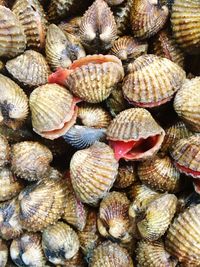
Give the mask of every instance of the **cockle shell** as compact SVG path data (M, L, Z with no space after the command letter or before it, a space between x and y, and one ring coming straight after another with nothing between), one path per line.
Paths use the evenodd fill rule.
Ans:
M121 157L127 160L143 160L147 158L151 157L159 150L164 138L165 133L163 129L158 125L151 115L147 110L140 108L133 108L122 111L112 121L107 130L107 138L109 141L110 146L114 149L115 157L118 161Z
M178 91L175 97L174 102L174 108L180 118L185 122L186 126L193 131L198 132L200 132L200 77L197 77L190 80L186 80L183 84L182 88Z
M0 25L0 56L2 57L6 57L11 58L23 53L26 47L26 39L22 26L17 18L12 12L11 10L3 6L0 6L0 16L1 20Z
M41 143L30 141L24 141L26 142L21 142L16 144L12 146L11 157L11 167L14 173L21 178L31 181L36 181L42 179L49 170L50 168L50 164L53 159L53 156L50 150L45 146L40 144Z
M8 248L5 242L1 239L0 240L0 266L2 267L6 267L8 256Z
M9 161L10 155L10 149L7 139L4 134L1 133L0 136L0 168L4 167Z
M17 16L24 30L25 36L26 34L27 43L27 47L33 49L40 50L44 48L47 23L46 17L42 6L38 0L16 0L12 8L13 13Z
M10 254L13 261L17 266L32 266L43 267L46 261L44 255L42 248L41 239L41 235L36 233L25 233L20 237L16 239L13 240L10 247Z
M70 163L70 172L72 184L76 194L79 199L84 203L92 205L97 205L100 199L106 196L108 192L112 186L116 178L117 172L118 164L114 156L112 149L107 145L103 143L97 142L89 148L83 150L77 151L73 156Z
M162 58L151 54L141 56L134 61L131 65L129 64L130 73L126 76L123 82L123 87L122 87L125 98L132 104L141 107L152 107L159 106L171 100L174 95L176 91L180 89L185 79L185 71L176 64L170 60L166 58Z
M121 164L118 169L118 174L115 182L114 185L115 188L122 189L126 188L130 186L135 182L136 182L138 178L137 177L137 173L135 164L133 163L129 164L128 163L124 164Z
M76 117L77 109L75 105L76 102L73 97L71 93L64 88L56 84L47 84L37 88L31 93L30 97L29 102L32 118L33 130L41 136L52 140L61 136L65 134L71 126L75 123Z
M174 256L178 258L179 262L183 263L185 267L186 266L200 266L200 233L199 229L200 221L200 204L187 208L184 212L179 214L174 220L170 226L169 230L168 230L165 242L166 248L169 253Z
M50 74L50 70L46 60L43 56L43 55L33 50L27 50L21 55L11 60L7 61L6 66L6 68L13 78L19 82L30 87L36 87L47 83L49 74Z
M1 74L0 75L0 122L5 124L10 127L14 129L18 128L28 116L28 99L25 93L24 92L17 84L7 77Z
M45 255L49 261L53 263L54 264L59 264L63 265L67 264L67 260L68 260L75 256L79 249L80 244L79 241L78 236L74 230L71 227L66 224L62 222L59 222L54 225L50 226L49 226L43 231L42 236L42 244Z

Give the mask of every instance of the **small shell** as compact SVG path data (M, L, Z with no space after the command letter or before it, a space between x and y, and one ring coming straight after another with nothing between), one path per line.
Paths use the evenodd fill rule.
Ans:
M32 233L24 233L20 238L16 239L13 240L10 247L10 254L13 261L17 266L22 267L20 266L44 267L45 262L46 262L42 248L41 239L41 238L40 234Z
M199 165L200 159L200 135L195 135L188 138L185 138L178 141L174 146L171 151L171 155L175 162L175 165L179 171L184 173L195 178L200 178L200 163Z
M200 132L200 78L198 77L190 80L186 80L182 87L178 92L175 97L174 102L174 108L177 113L179 116L192 131Z
M154 35L161 29L162 29L168 18L168 10L167 6L162 6L160 5L158 0L134 0L134 4L132 5L131 12L131 18L130 16L131 21L131 25L134 37L138 37L142 39L148 38Z
M46 147L37 142L27 141L23 142L21 142L16 144L12 146L11 157L11 167L14 173L21 178L31 181L36 181L42 179L47 172L48 172L50 168L50 164L53 159L53 156L50 150Z
M1 239L0 240L0 265L1 267L5 267L7 266L6 263L7 265L8 255L8 248L5 242Z
M80 250L75 254L75 256L65 262L67 263L63 265L55 265L58 267L63 267L61 266L70 267L86 267L86 263L85 263L83 255Z
M181 187L181 183L180 174L178 170L173 166L171 159L167 156L163 157L156 156L152 159L141 163L139 163L138 170L138 174L141 181L148 186L153 189L158 191L165 192L165 191L173 193L180 191Z
M0 16L1 20L0 25L0 56L2 57L6 57L11 58L23 53L26 47L26 39L22 26L17 18L11 11L11 10L3 6L0 6Z
M78 34L81 23L82 18L81 16L78 16L74 17L70 19L66 22L62 22L58 25L61 30L65 33L69 33L77 36Z
M170 60L166 58L162 58L155 55L150 54L141 56L134 61L131 65L129 63L129 69L132 71L125 78L123 82L123 92L126 99L132 104L141 107L152 107L159 106L171 100L176 91L181 88L182 84L186 78L185 71L176 64Z
M106 196L108 192L112 186L115 180L117 174L118 164L114 157L112 150L109 146L103 143L97 142L88 149L81 150L76 152L73 156L70 163L70 173L73 187L78 198L84 203L92 205L97 205L100 199Z
M1 133L0 136L0 168L4 167L9 161L10 155L10 149L7 139L4 134Z
M126 0L106 0L104 1L108 3L108 5L113 6L121 4Z
M167 251L172 255L178 258L178 260L186 266L200 266L200 233L199 229L200 221L200 203L187 209L176 218L171 225L167 233L166 240L165 242Z
M150 267L148 266L155 267L175 267L177 263L177 260L173 259L171 259L171 255L165 250L163 242L159 240L159 241L150 242L145 240L143 240L138 242L136 251L138 266L145 267Z
M65 186L66 181L59 179L45 179L40 181L35 184L28 186L20 193L18 198L20 207L20 218L23 226L26 230L35 232L43 230L47 226L56 222L62 215L66 200L66 184Z
M47 83L48 79L48 75L50 74L50 70L45 58L44 59L43 55L35 51L31 50L27 50L21 55L11 60L7 61L6 66L6 68L13 78L19 82L30 87L36 87Z
M165 134L164 130L159 126L148 111L144 109L140 108L132 108L121 112L113 119L107 130L107 138L109 141L110 146L114 149L116 159L123 158L127 160L143 160L147 158L152 157L159 150L164 138Z
M109 238L120 241L125 243L131 239L130 230L130 223L128 215L128 211L130 202L127 197L123 193L115 192L111 192L101 201L99 210L98 221L98 229L101 235L107 238Z
M95 0L93 3L85 13L82 18L79 32L81 40L83 44L90 52L95 53L105 50L110 49L114 40L116 39L117 35L117 26L112 12L104 0Z
M19 128L28 115L28 99L23 90L15 83L10 79L4 75L0 74L0 122L3 122L8 126L14 129Z
M30 48L40 50L44 47L45 43L45 39L47 22L43 8L38 0L17 0L14 4L12 8L13 13L17 16L24 30L26 36L27 42L27 47Z
M58 223L52 226L47 227L43 232L42 235L42 244L45 255L49 261L53 263L54 264L63 264L61 265L67 264L67 260L68 260L75 256L75 255L78 251L80 246L78 236L74 230L69 226L66 224L62 222L58 222Z
M138 178L137 177L136 167L134 163L130 164L127 164L127 163L120 166L119 166L118 170L118 174L115 182L114 185L115 188L122 189L126 188L130 186L135 182L136 182Z
M95 249L94 250L93 255L90 262L89 263L89 267L103 267L101 266L108 267L133 267L133 262L126 249L120 247L118 244L110 242L111 241L106 241L100 245Z

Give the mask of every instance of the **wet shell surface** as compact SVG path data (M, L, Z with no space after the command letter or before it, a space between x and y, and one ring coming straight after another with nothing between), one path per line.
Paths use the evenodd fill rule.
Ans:
M118 166L118 164L114 156L112 149L107 145L103 143L97 142L89 148L83 150L77 151L73 156L70 163L70 172L72 184L76 194L79 199L84 203L92 205L97 205L100 199L106 196L108 192L112 186L116 178Z
M6 267L8 256L8 248L5 242L1 239L0 240L0 266L2 267Z
M10 247L10 254L13 261L17 266L32 266L43 267L46 261L42 249L41 238L40 234L32 233L25 233L20 237L16 239L13 240Z
M114 185L115 188L122 189L126 188L130 186L135 182L136 182L138 178L137 179L137 175L136 166L133 164L122 164L124 165L119 166L118 170L118 174L115 182Z
M75 256L79 249L80 244L79 243L78 235L76 233L71 227L66 224L62 222L59 222L54 225L48 227L43 231L42 236L42 244L45 255L49 261L53 263L54 264L59 264L63 265L67 264L67 260L68 260Z
M14 173L21 178L31 181L36 181L42 179L49 170L50 169L50 165L49 165L53 159L53 156L50 150L45 146L37 142L27 141L23 142L21 142L16 144L12 146L11 157L11 167Z
M6 68L10 74L11 74L14 79L23 84L32 87L36 87L47 83L49 74L50 74L50 70L45 58L44 59L43 55L35 51L31 50L27 50L21 55L11 60L7 61L6 66Z
M141 107L152 107L159 106L171 100L174 95L176 91L180 89L185 78L185 73L183 69L169 59L165 58L157 57L159 56L148 54L150 55L144 55L138 58L131 64L130 69L130 73L125 78L123 82L123 92L126 99L132 104Z
M182 87L177 93L174 100L174 108L180 118L185 122L186 126L193 131L198 132L200 132L200 82L200 78L198 77L197 77L190 80L187 80L184 82Z
M10 149L7 139L4 134L1 133L0 136L0 168L4 167L9 161L10 155Z
M164 138L165 133L163 129L158 125L151 115L147 110L140 108L133 108L122 111L112 121L107 130L107 138L109 141L110 146L114 149L115 157L118 161L121 157L127 160L143 160L153 156L159 150Z

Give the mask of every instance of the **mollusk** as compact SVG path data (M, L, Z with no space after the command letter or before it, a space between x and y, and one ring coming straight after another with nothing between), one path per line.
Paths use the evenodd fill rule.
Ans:
M8 248L5 242L1 239L0 240L0 266L2 267L6 267L8 256Z
M135 182L137 181L137 174L136 167L134 163L129 164L125 163L127 164L122 164L118 169L118 174L116 180L113 187L121 189L126 188L130 186Z

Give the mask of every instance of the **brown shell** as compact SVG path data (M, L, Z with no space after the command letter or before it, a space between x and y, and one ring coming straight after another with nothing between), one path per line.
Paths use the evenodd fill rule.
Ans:
M145 209L146 206L153 200L160 196L161 194L151 189L145 185L137 182L138 183L133 184L130 189L129 194L129 198L137 204L138 208Z
M45 146L40 144L41 143L30 141L24 141L26 142L21 142L16 144L12 146L11 157L11 167L14 173L21 178L31 181L36 181L42 179L49 170L50 169L50 165L49 165L53 159L53 156L50 150Z
M26 47L26 38L22 26L17 18L12 12L11 10L3 6L0 6L0 16L1 20L0 25L0 56L2 57L6 57L11 58L23 53Z
M1 133L0 136L0 168L4 167L9 161L10 155L10 149L7 139L4 134Z
M27 47L33 49L40 50L44 48L47 23L46 17L42 6L38 0L17 0L14 4L12 8L13 13L17 16L24 30L25 36L26 34L27 43Z
M5 267L7 266L8 254L8 248L5 242L1 239L0 240L0 265L1 267Z
M122 164L118 169L118 174L115 182L114 185L115 188L122 189L126 188L130 186L138 180L137 175L136 167L134 163L128 164L127 162L126 164Z
M70 19L66 22L64 21L62 22L58 25L61 30L65 33L70 33L77 36L78 34L81 23L82 16L81 18L81 16L76 16Z
M63 265L55 265L58 267L63 267L61 266L70 267L85 267L87 266L85 261L84 260L83 254L82 254L80 250L75 254L75 256L65 262L67 263Z
M200 221L200 203L187 209L182 213L178 215L170 226L169 230L168 230L165 243L167 251L172 255L178 258L178 260L186 266L200 266L200 233L199 229Z
M88 148L76 152L73 156L70 163L70 172L72 184L76 194L79 199L84 203L92 205L97 205L100 199L106 196L108 192L112 186L116 178L118 166L116 159L114 158L114 154L111 148L107 145L103 143L97 142L95 144Z
M161 29L162 29L168 18L168 10L167 6L162 6L160 5L158 0L134 0L134 4L132 5L131 12L130 21L131 19L131 25L134 37L138 37L142 39L148 38L154 35Z
M155 55L148 54L141 56L134 61L131 65L129 63L129 68L131 72L125 78L123 82L123 92L126 99L131 103L137 106L142 107L153 107L158 106L165 103L170 100L178 89L180 89L186 77L185 72L182 68L170 60L166 58L162 58Z
M23 84L32 87L36 87L47 83L48 79L48 75L50 74L50 70L46 60L43 55L33 50L27 50L21 55L11 60L7 61L6 66L6 68L10 74L11 74L14 79Z
M181 119L185 122L186 126L193 131L198 132L200 132L200 78L198 77L197 77L190 80L187 80L184 82L182 87L177 93L174 100L174 108L177 113Z
M42 248L41 240L41 236L40 234L32 233L25 233L20 237L16 239L13 240L10 247L10 255L13 262L17 264L17 266L32 266L43 267L46 261L44 255Z

